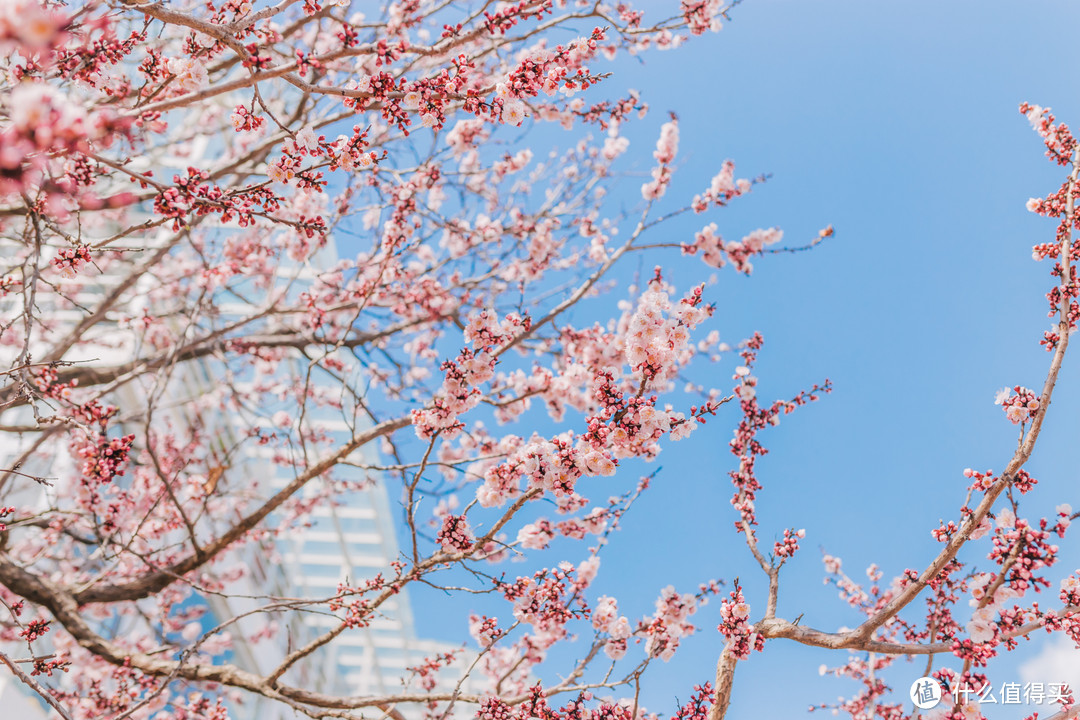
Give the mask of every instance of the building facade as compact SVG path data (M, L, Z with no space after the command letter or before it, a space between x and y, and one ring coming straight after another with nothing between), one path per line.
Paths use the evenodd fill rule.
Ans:
M232 645L224 659L250 671L268 675L286 654L336 626L340 622L321 605L290 612L270 612L265 609L275 598L324 599L333 596L342 581L355 585L386 570L400 555L394 527L395 507L385 482L354 466L340 464L334 473L351 488L328 502L317 502L305 523L277 532L271 544L252 542L231 553L221 564L240 564L247 570L240 582L229 586L229 596L207 595L204 601L209 611L200 624L204 631L238 615L243 618L231 626ZM390 694L404 689L410 667L421 665L424 659L456 648L417 637L407 590L390 599L367 627L347 631L296 664L284 677L286 681L309 690L342 695ZM200 360L180 364L163 393L169 400L154 419L181 428L194 420L226 446L232 446L243 431L233 418L199 409L195 399L213 390L218 380L210 363ZM258 493L266 497L290 483L292 470L273 461L274 447L240 442L238 454L230 459L229 475L256 479ZM5 707L27 706L28 710L13 717L35 720L40 701L27 688L0 668L0 702ZM262 698L246 697L233 707L236 720L283 720L296 717L294 710ZM3 498L9 503L46 509L63 485L47 487L28 482L12 482ZM333 265L337 255L328 246L301 266L284 271L298 290L310 284L319 270ZM340 415L315 407L305 420L343 442L348 439L348 427ZM34 433L15 436L5 432L0 443L0 469L7 468L33 443ZM75 297L85 307L92 307L121 278L98 274ZM39 462L24 470L45 476L74 477L78 469L62 452L50 461ZM145 406L145 388L130 382L113 401L124 409ZM0 412L0 425L33 424L33 416L27 406ZM120 345L99 356L103 364L129 360L136 348ZM462 671L460 666L440 680L440 689L452 691ZM5 369L15 360L19 347L0 348L0 361ZM53 316L56 321L78 323L81 311L67 309ZM375 450L361 447L355 458L362 464L376 464ZM423 708L399 708L406 719L419 718ZM284 519L273 515L265 521L272 527ZM265 633L267 623L278 623L276 633ZM316 481L300 492L318 493ZM149 297L149 286L136 290L143 297ZM151 246L164 241L163 236L146 242Z

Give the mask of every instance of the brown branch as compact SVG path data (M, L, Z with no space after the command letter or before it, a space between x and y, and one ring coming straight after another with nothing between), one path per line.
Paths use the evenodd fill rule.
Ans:
M152 357L99 367L81 365L57 373L56 383L69 384L75 382L82 388L110 383L160 369L172 363L192 361L225 352L233 344L266 348L292 348L299 349L326 343L311 335L289 330L235 337L222 337L217 333L193 340L178 352L174 351L164 352ZM378 332L361 334L340 343L344 348L354 348L382 339L419 324L416 320L394 325ZM19 393L18 383L13 383L0 389L0 405L16 407L27 402Z
M1062 269L1060 286L1064 300L1061 304L1058 323L1059 339L1040 397L1040 406L1034 415L1030 429L997 482L988 490L972 515L949 540L945 547L916 580L906 587L875 615L868 619L851 633L855 638L866 639L919 595L922 591L956 555L993 507L996 500L1031 456L1051 403L1052 395L1070 338L1069 304L1070 266L1069 262L1076 187L1080 173L1080 148L1074 154L1072 171L1069 178L1066 196L1066 229L1061 240Z
M0 661L7 666L18 679L30 688L55 710L65 720L74 720L70 714L56 699L48 689L44 687L33 678L22 670L14 663L18 662L12 660L2 652L0 652Z
M337 465L339 461L357 449L377 438L393 432L411 424L411 418L407 416L383 422L360 434L338 449L331 455L297 476L289 484L215 540L205 544L201 553L195 553L166 567L125 583L90 587L75 594L74 599L81 604L142 599L160 591L183 576L202 566L230 545L245 535L311 480L322 475ZM13 589L0 574L0 582Z
M709 711L708 720L724 720L730 705L730 699L734 681L734 675L738 659L725 647L717 664L715 691L713 704Z

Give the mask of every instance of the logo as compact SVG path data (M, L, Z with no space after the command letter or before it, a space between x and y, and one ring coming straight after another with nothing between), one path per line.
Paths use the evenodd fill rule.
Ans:
M942 696L942 688L938 681L931 677L924 676L914 681L909 692L910 698L917 708L922 709L931 709L938 705Z

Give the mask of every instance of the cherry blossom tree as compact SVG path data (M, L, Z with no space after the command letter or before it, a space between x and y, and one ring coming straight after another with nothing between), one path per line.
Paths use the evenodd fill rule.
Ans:
M677 718L725 718L741 661L771 643L796 642L832 651L827 672L854 680L858 690L838 707L856 718L913 718L905 688L889 687L882 672L899 657L919 656L945 689L944 702L922 717L982 718L970 689L986 682L985 665L1034 632L1064 633L1080 645L1080 575L1052 567L1074 512L1065 504L1051 518L1023 518L1022 497L1039 489L1024 467L1036 446L1077 317L1075 201L1080 164L1074 137L1046 108L1021 106L1064 176L1062 186L1027 207L1056 222L1056 233L1033 254L1050 266L1048 368L1042 387L1004 389L996 399L1020 433L1016 451L1001 472L969 470L967 498L933 534L942 546L937 556L887 583L876 569L860 584L829 554L823 570L863 621L853 629L829 629L777 616L782 571L806 534L792 526L772 545L762 542L755 502L767 485L756 473L770 425L832 389L825 379L774 402L759 397L755 363L768 346L758 333L731 348L720 341L706 282L683 280L657 266L628 289L612 284L616 266L645 250L697 256L703 273L749 273L771 254L810 248L832 236L832 228L788 246L776 227L724 240L720 209L752 191L761 178L740 178L728 160L688 198L667 193L678 157L679 119L663 120L638 206L628 211L607 201L630 122L654 123L644 99L598 68L611 58L669 48L720 28L735 3L683 0L659 20L626 4L532 0L506 4L405 0L377 8L346 1L160 3L119 0L78 4L1 0L0 41L6 52L0 133L0 458L0 662L63 718L220 719L257 696L317 719L473 715L489 720L631 720L658 715L639 704L640 688L700 622L715 639L717 664L688 686ZM656 613L632 618L621 600L590 589L624 513L652 493L646 463L693 432L730 437L731 520L762 574L736 580L720 563L696 588L654 588ZM330 597L257 597L249 615L267 619L261 636L285 636L272 673L255 673L225 656L245 618L206 616L211 599L239 594L244 574L229 558L273 553L276 538L303 531L313 511L373 482L401 498L402 555L375 575L343 582ZM417 585L493 597L504 611L458 619L476 644L414 667L396 694L339 696L313 691L297 681L297 667L348 632L385 615L396 595ZM520 577L508 561L541 552L557 539L579 542L579 554ZM549 123L576 132L569 150L539 158L528 134ZM333 628L300 646L290 643L290 616L314 612L332 616ZM242 460L261 447L287 481L273 489ZM686 382L686 370L713 361L731 378L712 388ZM701 231L673 238L664 222L697 214ZM576 660L557 669L544 660L562 646ZM197 374L214 379L197 394L179 391ZM1071 693L1062 693L1057 720L1077 714ZM752 607L744 590L754 585L766 601ZM939 665L938 655L959 658L960 672Z

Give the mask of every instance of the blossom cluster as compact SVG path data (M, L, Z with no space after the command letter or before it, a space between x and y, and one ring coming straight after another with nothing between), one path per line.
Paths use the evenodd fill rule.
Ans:
M672 172L671 164L673 163L678 147L679 135L677 118L672 116L671 120L662 126L660 135L653 155L658 163L652 171L652 180L642 185L641 192L643 197L647 200L655 200L663 196L670 181Z
M660 376L664 369L670 367L686 350L690 340L689 332L712 313L712 308L702 306L702 287L698 287L673 307L668 295L657 288L660 283L653 281L653 287L642 295L627 331L625 345L626 361L647 383Z
M722 164L719 172L712 178L709 186L704 193L695 196L691 204L694 211L699 214L704 212L710 207L723 207L734 198L744 195L750 191L753 185L752 181L742 178L738 179L734 178L735 163L730 160L725 160Z
M799 550L799 540L805 537L806 532L805 529L785 529L783 539L775 542L773 553L776 558L784 559L792 557Z
M684 243L682 247L685 254L695 254L700 252L703 261L713 267L720 268L730 262L738 272L748 275L752 274L753 266L749 259L765 252L766 247L777 243L783 238L783 232L778 228L758 229L745 236L739 241L725 241L717 232L717 223L711 223L696 233L694 243Z
M567 563L557 568L539 571L532 577L520 577L513 583L499 583L500 589L505 598L513 603L514 618L533 628L532 642L542 651L567 635L566 624L573 619L585 616L587 612L580 598L575 599L576 593L569 593L570 587L575 578L575 569Z
M79 190L80 185L90 184L91 179L61 172L58 159L89 151L91 143L101 146L109 146L118 134L126 132L131 123L108 108L89 112L50 84L26 79L12 89L3 101L9 120L0 130L0 196L42 187L58 200L51 208L62 215L71 207L60 199L72 195L87 195ZM103 204L102 200L93 195L79 199L78 204ZM117 203L130 202L124 197L111 201ZM54 173L59 179L50 179Z
M779 424L781 415L793 412L796 408L819 399L822 395L831 391L831 384L827 381L821 385L814 384L810 390L801 392L788 401L776 401L767 407L762 407L757 400L757 379L752 373L752 367L765 340L759 333L743 343L740 354L744 364L736 368L732 378L738 383L733 391L740 400L740 406L743 416L729 444L730 452L738 458L738 468L727 472L735 489L731 504L740 515L735 524L737 532L751 534L756 523L756 493L763 488L756 475L756 460L769 452L756 437L763 428Z
M1007 584L996 583L996 574L984 572L974 576L968 585L971 597L969 601L975 609L965 629L974 643L984 643L994 639L998 631L997 618L998 614L1004 607L1005 603L1019 597L1020 593Z
M1047 148L1046 155L1060 165L1067 164L1071 159L1071 155L1076 142L1068 127L1065 123L1054 124L1056 119L1048 108L1030 104L1025 102L1020 105L1020 111L1028 120L1037 133L1042 137Z
M752 650L762 650L764 646L764 639L755 629L749 620L750 606L746 602L741 588L736 581L734 590L729 593L729 597L722 601L720 609L721 622L717 627L718 631L727 639L727 648L736 658L743 659L748 658Z
M601 596L592 611L592 626L599 632L607 634L608 638L604 647L605 654L613 660L618 660L624 657L627 650L627 642L631 635L632 629L628 620L625 616L618 614L617 600L608 596Z
M523 319L516 315L509 315L501 322L487 309L473 314L464 331L464 338L472 347L463 348L457 359L444 362L441 368L444 372L444 380L441 392L432 400L431 407L413 411L412 420L418 436L423 439L431 439L438 433L451 438L465 426L458 417L479 404L481 394L478 386L492 379L497 356L495 352L497 345L511 339L528 326L528 319Z
M999 391L995 397L995 404L1002 406L1009 420L1014 424L1027 423L1040 408L1040 401L1034 391L1021 386L1015 386L1011 392L1006 388Z
M78 454L85 459L82 469L82 475L90 485L108 483L118 476L124 473L130 452L135 438L135 434L128 434L121 437L111 438L101 435L93 441L89 441L81 445L78 450Z
M443 519L443 523L436 538L436 542L440 544L444 551L451 553L467 551L472 548L475 538L470 529L467 520L464 516L446 514Z
M504 631L498 628L498 622L496 618L471 614L469 620L469 630L470 634L481 647L488 647L492 645L501 637L505 634Z
M720 17L723 7L723 0L681 0L680 4L683 15L687 22L688 28L693 35L702 35L707 31L718 32L722 26Z
M700 597L689 593L680 594L671 586L666 586L656 602L656 610L652 617L643 622L643 630L646 636L645 651L648 657L658 657L665 661L671 660L680 644L681 639L695 633L696 627L688 620L706 600L705 594L715 592L717 587L707 587Z
M51 54L55 47L60 45L70 23L68 17L63 13L33 0L9 0L0 4L0 47L8 52L19 51L29 54Z

